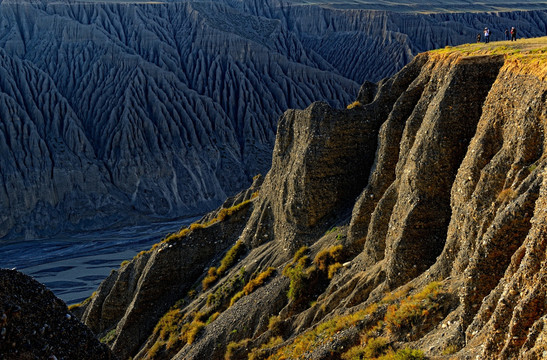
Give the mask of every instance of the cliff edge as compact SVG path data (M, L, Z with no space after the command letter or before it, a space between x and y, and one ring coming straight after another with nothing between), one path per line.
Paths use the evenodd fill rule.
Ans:
M88 301L72 308L100 337L109 334L108 343L120 358L149 359L348 359L374 358L503 359L541 359L547 352L546 246L547 232L546 128L547 124L547 37L510 43L472 44L420 54L399 73L376 84L364 83L356 101L345 109L334 109L323 103L314 103L304 110L289 110L280 118L270 173L256 178L252 188L228 200L221 208L156 245L112 273Z

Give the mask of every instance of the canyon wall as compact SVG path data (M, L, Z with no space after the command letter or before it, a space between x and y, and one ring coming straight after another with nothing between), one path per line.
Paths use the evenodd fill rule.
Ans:
M420 54L397 74L376 84L364 83L352 109L336 110L324 103L315 103L303 110L289 110L280 118L271 170L248 189L199 222L171 236L111 274L89 301L73 309L98 334L114 333L110 346L120 358L227 359L272 358L346 359L348 350L364 354L376 344L375 356L412 350L433 357L500 359L539 359L546 350L545 225L547 92L546 41L544 37L515 49L472 45Z

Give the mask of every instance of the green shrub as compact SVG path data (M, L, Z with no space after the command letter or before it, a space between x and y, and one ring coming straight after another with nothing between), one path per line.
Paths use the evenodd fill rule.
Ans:
M213 267L209 268L207 276L203 279L202 284L203 290L207 290L216 280L224 275L226 271L234 265L239 258L243 252L245 248L243 242L240 240L238 240L233 247L229 250L221 261L219 268Z
M206 305L211 307L211 311L219 310L222 311L229 306L230 300L234 295L234 294L240 290L244 287L245 283L246 272L244 267L242 267L236 276L232 277L227 281L213 293L208 295Z
M327 235L334 232L338 231L339 229L338 227L334 227L330 229L325 232L325 235Z
M294 300L303 297L306 287L306 283L315 269L315 267L309 268L307 266L309 260L308 256L303 256L305 257L300 258L298 262L291 267L285 268L284 275L288 277L290 280L289 290L287 295L289 299Z
M309 256L305 254L309 252L309 248L306 246L302 246L295 254L291 263L287 264L283 270L282 274L290 279L290 285L288 295L289 299L293 300L297 298L302 293L305 277L304 269L309 265Z
M116 328L112 329L104 336L104 337L100 339L100 343L101 342L105 344L109 344L115 339L116 335Z
M262 286L266 280L274 274L276 268L270 267L259 274L248 282L243 289L243 290L235 294L232 298L230 302L230 307L238 300L242 297L250 294L255 291L258 287Z

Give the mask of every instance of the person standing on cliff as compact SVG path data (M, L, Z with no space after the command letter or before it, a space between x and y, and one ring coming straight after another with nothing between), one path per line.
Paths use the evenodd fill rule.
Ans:
M510 40L510 34L509 29L506 28L505 31L505 40L508 40L506 41Z
M479 32L476 37L477 43L480 43L481 41L481 35Z
M485 43L489 43L490 37L490 30L487 28L485 28L484 31L484 35Z
M517 31L515 27L512 27L511 30L511 41L516 41Z

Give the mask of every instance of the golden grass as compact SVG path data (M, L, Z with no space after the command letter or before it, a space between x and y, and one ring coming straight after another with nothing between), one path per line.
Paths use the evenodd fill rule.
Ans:
M387 330L392 333L399 331L399 329L403 329L408 328L415 324L435 310L440 305L438 301L441 291L441 282L432 282L426 286L423 290L416 294L408 297L397 304L390 305L387 310L384 320Z
M382 311L386 311L384 319L369 325L362 329L361 344L348 348L344 354L340 354L343 359L364 359L373 358L386 360L395 359L425 359L422 351L411 349L402 349L394 351L382 335L396 332L403 328L414 325L427 318L430 312L434 312L439 306L442 293L442 287L440 282L432 282L426 286L419 292L411 296L405 297L410 288L403 288L387 295L379 302L369 305L366 309L347 315L338 316L326 321L296 337L292 343L282 347L274 354L270 356L268 360L292 359L300 358L306 353L318 347L329 343L333 341L337 333L351 327L355 326L369 315L378 316Z
M377 310L377 305L374 304L363 310L347 315L339 316L324 322L312 329L307 331L300 335L290 344L282 347L274 354L267 359L271 360L292 359L301 358L305 353L323 344L330 342L339 331L343 330L355 325L369 315Z
M343 245L335 245L321 251L315 256L314 260L314 264L322 271L327 271L331 265L342 260L343 249Z
M97 295L97 291L94 291L91 295L82 302L81 303L73 304L69 306L68 305L68 310L71 311L72 311L78 308L86 305L90 303L94 296L95 297Z
M274 347L283 343L283 340L281 336L276 336L278 337L271 337L268 342L268 343L262 345L258 348L253 349L248 355L248 360L257 360L264 359L266 356L266 352L270 349Z
M452 47L448 46L444 48L430 51L429 53L433 59L445 59L451 56L470 56L493 55L502 55L506 58L506 62L504 66L505 70L515 73L533 75L543 80L547 79L547 37L542 37L538 38L520 39L516 41L501 41L491 42L487 44L483 43L473 43Z
M358 101L354 101L354 102L348 105L347 104L347 109L352 109L357 107L361 107L363 105Z
M258 197L259 194L257 190L251 195L251 199L243 201L240 203L230 207L221 209L216 217L204 223L193 223L187 227L182 228L177 232L166 235L159 243L154 244L150 250L145 250L138 253L134 258L137 258L156 249L163 244L175 242L185 238L190 232L206 228L217 223L221 222L240 211L248 207L254 199Z

